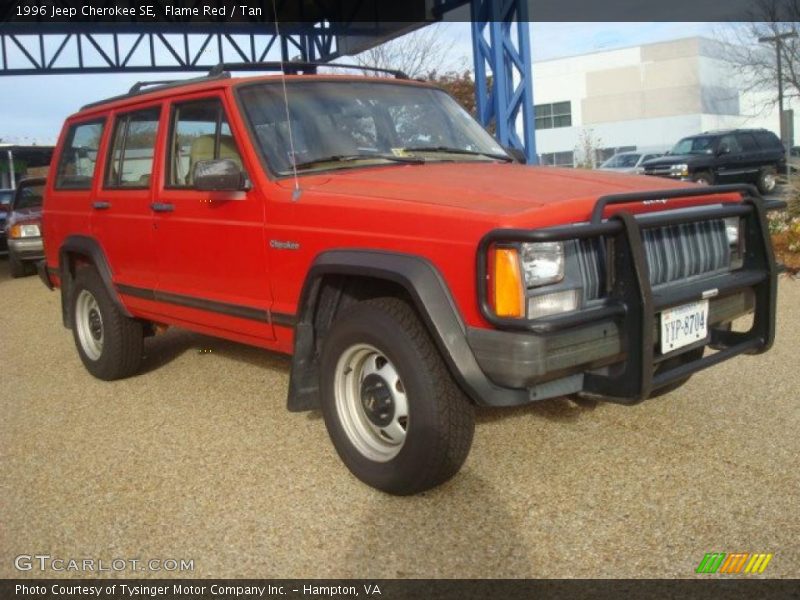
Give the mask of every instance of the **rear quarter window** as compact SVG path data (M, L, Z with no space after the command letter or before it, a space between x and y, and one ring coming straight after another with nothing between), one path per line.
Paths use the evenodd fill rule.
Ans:
M770 132L758 132L754 134L757 141L759 145L762 149L778 149L782 148L782 144L776 135Z
M97 162L99 145L101 140L105 123L105 119L75 124L70 127L58 163L55 184L56 189L67 190L78 190L91 188Z

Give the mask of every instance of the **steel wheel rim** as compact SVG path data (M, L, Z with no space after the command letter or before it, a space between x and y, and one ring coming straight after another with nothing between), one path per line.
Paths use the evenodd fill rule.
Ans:
M98 360L102 354L104 339L104 330L101 312L94 296L87 290L82 290L79 294L76 303L75 324L82 349L88 358L94 361Z
M339 421L350 442L364 457L377 462L387 462L395 458L404 445L407 435L409 420L408 404L405 387L395 367L387 357L375 347L367 344L358 344L348 348L339 358L336 368L334 382L335 403Z

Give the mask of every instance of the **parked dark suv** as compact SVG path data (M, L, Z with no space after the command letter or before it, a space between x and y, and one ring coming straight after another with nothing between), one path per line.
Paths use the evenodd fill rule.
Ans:
M778 137L773 133L764 129L740 129L705 133L681 139L666 156L646 161L643 165L645 174L710 184L743 183L755 183L762 194L773 192L776 184L776 174L785 168L785 150Z

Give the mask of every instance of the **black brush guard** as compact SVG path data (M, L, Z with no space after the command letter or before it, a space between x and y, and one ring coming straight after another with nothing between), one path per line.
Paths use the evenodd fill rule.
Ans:
M477 259L478 293L482 315L496 327L545 334L561 331L611 317L619 322L625 356L624 364L611 375L585 374L583 392L607 397L624 404L635 404L647 398L654 391L740 354L765 352L774 341L778 270L769 236L766 211L784 208L784 202L763 200L754 187L745 184L612 195L599 198L593 210L591 223L554 227L537 230L503 229L493 230L480 241ZM490 247L496 243L553 242L601 237L606 243L607 293L603 302L595 306L560 315L527 320L500 318L493 314L488 298L487 281L487 258ZM654 292L650 283L649 269L642 240L642 230L730 217L744 218L745 253L742 268L727 273L714 275L689 283L673 282ZM749 332L738 332L710 329L710 344L720 351L656 374L654 333L656 318L663 309L715 296L719 296L750 288L755 295L754 324ZM741 193L741 202L703 208L682 209L634 217L630 212L620 211L604 221L603 214L610 205L717 195Z

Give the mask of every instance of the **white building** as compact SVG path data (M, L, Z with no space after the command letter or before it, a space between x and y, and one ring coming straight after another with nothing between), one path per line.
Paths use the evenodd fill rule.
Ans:
M618 151L637 149L644 150L667 150L682 137L710 130L741 127L763 127L778 134L779 120L776 108L764 109L773 94L743 92L731 64L724 60L725 45L712 39L694 37L543 61L533 64L537 151L542 164L571 165L585 161L583 150L587 145L600 150L595 159L603 159Z

